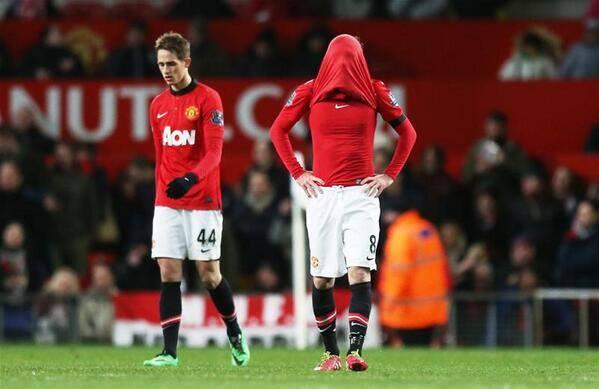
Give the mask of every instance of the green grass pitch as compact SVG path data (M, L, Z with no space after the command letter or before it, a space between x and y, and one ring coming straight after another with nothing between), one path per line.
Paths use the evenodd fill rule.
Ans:
M570 349L544 349L528 350L516 349L484 350L476 349L442 350L413 349L409 350L366 350L364 355L370 365L369 371L357 373L345 371L324 373L310 371L320 357L320 350L297 351L286 349L253 349L251 366L244 368L234 368L229 365L229 355L227 349L180 349L180 366L176 368L148 368L142 366L143 360L152 356L158 350L144 347L122 348L99 346L43 346L2 344L0 348L0 389L53 388L146 388L161 387L174 389L215 387L224 388L283 388L306 387L313 388L346 387L376 388L385 387L418 388L423 387L448 388L481 387L525 388L530 387L599 387L599 351L582 351Z

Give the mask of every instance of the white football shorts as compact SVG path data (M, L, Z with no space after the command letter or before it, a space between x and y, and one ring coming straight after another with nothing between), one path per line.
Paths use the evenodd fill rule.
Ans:
M364 191L365 186L334 186L322 188L324 192L317 197L308 199L306 211L308 236L310 249L310 267L312 276L332 278L340 277L347 273L347 268L356 266L376 270L376 253L380 229L379 225L380 209L379 199L375 197L368 197Z
M220 259L221 251L221 243L223 218L220 210L192 210L176 209L157 205L154 210L152 241L152 258L168 258L207 261Z

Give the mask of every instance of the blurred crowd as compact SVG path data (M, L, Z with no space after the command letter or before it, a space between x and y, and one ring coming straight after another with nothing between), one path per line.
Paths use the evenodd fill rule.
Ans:
M445 18L477 18L522 17L527 15L518 11L527 0L488 0L482 1L460 0L281 0L214 0L206 1L184 0L7 0L0 3L0 18L37 19L41 18L74 17L97 18L163 17L186 18L190 15L199 15L212 19L232 18L257 22L265 22L282 18L322 18L326 17L355 19L364 18L416 19ZM541 8L541 13L555 17L561 16L558 11L551 12L552 4ZM586 0L567 0L580 3Z
M69 42L57 24L51 24L42 32L38 42L26 51L22 58L12 58L0 39L0 77L19 77L40 79L95 77L124 78L158 78L159 74L155 59L155 51L148 33L147 24L139 19L129 24L123 44L102 58L84 60L76 45ZM261 31L245 53L236 57L227 52L211 38L204 19L198 19L189 23L189 28L184 33L191 43L191 55L193 59L190 71L193 76L205 78L229 76L248 77L304 76L313 75L318 67L333 33L323 25L317 25L305 32L292 54L283 53L277 33L274 29L266 28ZM294 66L288 66L288 58L293 57Z
M82 42L65 36L58 24L51 24L42 32L38 42L28 49L21 58L12 58L0 39L0 77L28 77L39 79L94 77L127 78L146 78L159 76L155 61L155 55L146 22L137 15L129 25L122 45L105 54L102 50L90 57ZM290 51L283 48L276 30L265 26L242 55L234 55L223 48L211 37L205 21L212 18L208 12L189 10L182 15L196 15L197 19L191 22L185 36L190 40L192 58L191 75L204 78L233 76L249 77L311 76L316 72L333 33L324 23L317 23L307 30ZM563 47L560 36L540 27L532 27L515 38L514 52L498 70L498 77L503 80L568 79L599 78L599 0L592 0L584 16L584 33L580 40L569 47ZM450 3L436 0L416 2L406 0L402 1L389 1L389 8L417 8L428 3ZM189 7L206 7L214 2L180 2ZM505 1L486 1L469 3L498 4ZM287 2L265 2L265 4L287 4ZM365 5L378 2L355 1ZM350 5L354 1L339 1ZM401 73L401 69L395 69L395 73ZM311 2L300 2L308 6Z
M586 183L565 166L547 167L544 162L528 156L518 144L509 137L507 115L501 112L492 112L484 122L484 136L472 145L464 163L461 180L457 180L449 175L446 169L443 149L435 144L427 147L418 166L406 171L394 185L396 189L382 193L383 225L391 224L396 216L396 208L413 207L438 227L452 270L454 289L480 292L515 291L529 292L540 286L586 288L599 287L599 182ZM411 203L404 206L403 201Z

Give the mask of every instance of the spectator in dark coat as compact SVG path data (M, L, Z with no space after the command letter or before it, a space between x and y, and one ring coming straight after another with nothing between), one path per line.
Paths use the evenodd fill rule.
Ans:
M481 190L475 194L473 215L471 221L467 223L469 239L472 242L483 242L489 254L490 260L495 270L496 275L500 274L508 265L508 249L510 238L510 230L508 215L502 208L495 193L489 190Z
M591 288L595 288L599 287L599 203L591 200L585 200L580 203L571 230L567 235L559 250L557 268L559 284L564 287Z
M252 153L253 161L242 179L243 191L247 191L249 177L254 170L260 170L266 173L269 177L271 183L276 193L277 200L281 200L289 197L290 185L290 181L288 173L276 162L274 150L272 144L267 140L257 140L254 144Z
M87 256L91 240L96 232L98 211L97 201L93 184L90 179L81 172L75 162L74 150L70 144L63 142L57 144L55 154L55 165L49 176L49 193L44 200L44 205L51 215L50 229L53 235L54 253L55 264L69 266L83 276L87 268Z
M471 148L468 154L463 170L464 182L470 182L476 175L489 168L485 165L499 165L504 166L514 175L518 177L524 172L528 166L527 158L521 147L508 137L508 118L505 113L497 111L490 113L485 122L485 137L477 141Z
M0 78L7 77L11 75L13 70L12 67L12 62L11 57L6 47L2 41L0 41Z
M34 77L38 79L63 78L74 78L83 76L83 66L80 58L65 44L63 34L57 25L51 25L43 31L40 42L29 50L24 57L21 66L26 76Z
M25 243L25 249L27 253L27 264L29 279L29 289L33 291L40 289L44 280L52 273L47 253L48 249L50 229L48 225L48 216L41 204L41 199L38 198L36 193L24 186L23 177L16 161L8 160L0 163L0 231L4 230L7 226L15 222L19 223L24 227Z
M18 298L23 297L27 290L29 281L28 278L27 253L25 245L25 232L23 227L19 222L14 222L7 225L2 231L0 249L0 292L14 298Z
M190 67L190 73L194 78L199 79L213 77L226 76L230 74L231 70L231 66L229 58L226 53L211 37L208 30L207 24L203 19L198 19L190 23L188 34L188 38L190 42L191 58L193 58Z
M552 190L552 197L559 202L561 210L566 218L567 224L569 226L574 218L578 204L580 201L582 192L580 186L578 176L577 178L572 170L564 166L558 166L554 171L551 182Z
M112 52L108 60L107 67L107 75L111 77L138 78L150 77L158 74L154 50L150 46L146 44L147 28L144 22L133 22L129 25L126 37L126 45L119 48Z
M258 77L281 76L284 72L283 59L278 44L278 39L276 31L271 29L266 29L260 33L256 39L252 44L247 54L241 58L238 68L238 75L250 77Z
M297 51L297 54L294 62L296 67L295 72L297 76L307 76L317 74L321 62L329 43L333 36L332 32L325 26L316 25L305 33L300 40Z
M591 128L588 136L585 143L584 150L585 152L590 153L599 153L599 123L595 123Z
M510 203L512 212L512 232L521 234L530 232L534 234L538 247L538 253L543 262L540 267L548 268L554 266L555 254L561 237L567 228L566 217L559 202L550 196L547 189L545 180L540 173L528 172L521 180L521 197Z
M243 259L241 263L241 273L248 279L253 280L258 269L264 263L273 263L280 269L279 262L283 262L281 248L273 238L275 233L280 233L275 230L281 227L277 222L279 215L275 192L266 172L255 170L250 173L247 193L237 203L231 217L235 229ZM249 282L253 284L254 280Z
M36 157L41 158L53 153L56 141L45 133L44 133L37 120L32 107L28 105L21 105L15 112L12 118L11 127L14 131L19 141L25 150L25 151L35 155Z
M464 205L462 201L464 197L458 184L447 172L445 166L445 154L442 148L436 145L425 147L425 149L422 155L422 160L416 176L419 185L423 192L424 201L422 212L428 219L437 224L444 220L450 219L455 220L463 219L464 211Z
M120 255L125 256L135 245L149 245L151 241L155 194L154 177L154 170L149 160L141 155L131 160L127 168L118 179L113 199L113 203L120 235Z
M158 265L151 257L150 246L147 244L140 243L132 246L117 265L116 269L117 285L119 289L126 290L160 290L160 273Z

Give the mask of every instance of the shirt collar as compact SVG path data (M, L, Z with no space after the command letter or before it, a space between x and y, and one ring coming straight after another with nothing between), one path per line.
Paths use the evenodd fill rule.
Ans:
M192 91L198 86L198 82L196 80L192 79L190 83L185 87L184 88L177 91L176 91L171 88L169 88L172 95L177 96L185 95L186 94Z

